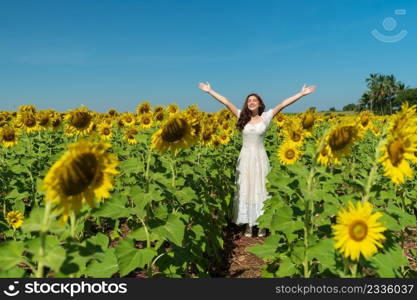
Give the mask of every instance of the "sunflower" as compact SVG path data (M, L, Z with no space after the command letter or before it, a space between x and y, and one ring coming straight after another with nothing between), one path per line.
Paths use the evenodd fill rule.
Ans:
M383 216L380 212L372 213L373 206L368 202L358 202L356 207L350 200L349 202L349 208L340 210L337 217L337 224L332 225L335 240L336 240L334 247L342 253L344 257L357 261L361 253L367 259L377 252L377 247L382 248L383 246L381 243L386 237L381 233L387 229L380 223L376 220Z
M46 130L50 128L51 124L51 113L48 111L38 111L36 114L36 118L40 129L42 130Z
M212 127L208 126L204 126L200 134L200 143L205 146L210 146L212 145L215 138L214 132L215 132Z
M5 219L13 228L14 229L20 228L23 223L24 218L20 211L9 211Z
M3 145L4 146L8 148L11 147L15 146L18 142L18 131L12 127L8 126L4 126L6 127L0 128L0 141Z
M113 188L112 180L112 176L118 173L116 167L118 164L117 155L107 152L110 144L103 142L92 142L84 139L68 146L68 150L48 171L43 181L42 190L46 192L45 201L58 202L57 209L62 211L61 223L65 223L72 212L78 213L83 202L87 202L92 209L95 205L94 199L100 200L110 197L109 191Z
M151 112L151 103L148 101L144 101L136 107L136 114L139 116L143 114Z
M37 113L36 112L36 107L33 105L22 105L20 106L19 107L19 112L29 112L33 114Z
M23 128L27 133L39 130L39 127L37 123L36 116L35 114L29 111L23 111L18 113L16 123L19 128Z
M218 135L218 136L221 144L223 145L228 143L230 140L230 136L227 132L223 131Z
M408 107L408 103L402 104L402 109L393 116L391 121L388 126L387 134L383 144L380 149L381 157L377 160L384 166L384 175L391 178L392 182L397 185L405 182L406 177L413 178L413 172L410 166L409 161L417 164L417 157L414 155L417 150L417 117L415 113L416 106Z
M102 121L103 123L111 127L113 124L113 119L110 117L104 117Z
M118 114L117 110L115 109L109 109L107 113L108 116L112 117L116 117Z
M340 124L331 129L325 138L325 142L329 147L326 149L330 150L332 161L336 164L340 164L340 160L343 155L348 155L350 152L352 146L362 137L361 132L354 124Z
M372 112L368 111L364 111L360 113L358 117L358 123L362 130L367 130L370 128L372 128L372 124L373 125L371 121L372 116Z
M98 127L98 132L100 137L105 140L110 140L113 135L112 130L112 126L107 124L108 123L102 122Z
M0 112L0 123L8 124L7 123L7 116L4 112Z
M305 137L305 132L298 122L294 121L291 121L287 123L286 122L284 134L286 142L284 143L292 143L296 146L298 147L302 145L303 145Z
M137 144L136 136L139 132L139 130L134 127L129 127L125 129L125 134L123 138L126 141L130 144Z
M281 163L285 165L289 165L293 164L299 159L301 155L301 151L297 148L295 144L291 143L284 143L278 148L277 155Z
M390 136L403 136L401 137L412 135L417 132L417 122L416 109L416 105L409 107L407 102L403 103L400 111L399 111L393 116L391 121L388 126L387 131Z
M62 122L62 119L60 115L56 113L55 112L51 118L51 124L53 131L57 131L61 126Z
M383 164L384 170L384 175L391 178L392 182L397 185L405 182L405 177L413 178L413 172L407 159L413 161L417 161L414 154L417 150L416 143L412 143L408 142L400 137L396 138L389 138L386 144L382 145L380 150L381 152L381 156L377 161Z
M153 111L154 115L155 113L164 112L165 109L163 105L156 105L155 107L154 105Z
M316 117L314 109L308 109L301 117L301 125L305 132L306 137L308 137L312 135L313 129L316 124L317 117Z
M276 123L278 127L283 127L285 123L285 117L283 113L280 112L276 114L274 120L275 118Z
M165 113L162 111L158 111L160 112L156 112L153 114L154 122L158 125L159 125L163 123L165 119Z
M169 104L167 108L167 112L171 115L175 114L179 112L179 109L177 105L175 104Z
M186 117L187 121L191 128L191 134L193 138L192 144L198 142L199 138L202 128L200 121L200 119L191 115L186 115Z
M122 122L125 127L131 127L135 125L136 119L134 114L129 112L124 114L121 117Z
M381 134L381 127L374 124L373 123L370 127L371 130L374 136L380 136Z
M66 135L70 136L74 135L79 135L83 136L89 134L92 130L94 125L93 120L93 112L89 111L87 107L83 106L71 111L65 115L66 124L65 131Z
M117 127L121 129L123 129L125 127L124 124L123 120L120 118L118 118L116 122Z
M331 157L331 151L329 145L326 145L326 144L322 146L318 154L317 155L316 159L319 164L326 166L329 164Z
M170 116L162 126L152 136L151 141L152 143L151 148L161 153L164 153L169 150L174 156L182 149L192 146L195 141L195 139L192 134L192 128L187 119L183 114L178 113Z
M152 127L153 125L153 117L152 113L143 113L139 118L140 127L146 129L148 129Z
M215 135L213 138L213 143L211 145L214 149L218 149L222 144L221 145L221 141L219 137L220 136Z

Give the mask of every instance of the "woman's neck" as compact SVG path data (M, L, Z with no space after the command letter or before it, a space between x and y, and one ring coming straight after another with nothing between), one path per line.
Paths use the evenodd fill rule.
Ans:
M253 118L259 115L258 112L259 111L251 111L251 117Z

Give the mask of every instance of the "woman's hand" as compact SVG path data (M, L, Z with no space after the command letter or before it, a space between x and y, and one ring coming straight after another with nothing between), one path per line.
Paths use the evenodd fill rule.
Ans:
M312 85L314 86L309 86L307 87L305 83L304 86L302 88L300 93L304 96L314 92L316 88L316 86Z
M204 83L199 82L201 83L199 83L199 88L205 92L207 92L211 91L211 87L209 83L208 82Z

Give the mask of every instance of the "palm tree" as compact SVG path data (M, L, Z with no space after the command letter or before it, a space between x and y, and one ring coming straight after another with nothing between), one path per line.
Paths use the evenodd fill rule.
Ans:
M365 80L367 84L367 86L370 92L368 96L369 96L370 106L370 110L373 111L373 104L375 97L374 93L375 91L378 75L377 73L371 73L369 78L366 78Z
M368 90L367 92L363 93L359 101L359 111L365 110L369 110L370 108L370 94Z
M392 113L392 102L398 93L405 88L404 83L397 81L394 75L387 75L375 73L371 73L369 77L365 79L366 83L369 90L365 93L364 93L359 101L361 106L361 104L370 107L370 110L376 112L379 110L380 114Z

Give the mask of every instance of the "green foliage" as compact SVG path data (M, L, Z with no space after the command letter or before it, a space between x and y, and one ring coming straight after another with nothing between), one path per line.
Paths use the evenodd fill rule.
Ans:
M137 138L138 144L132 145L121 142L121 131L116 130L111 150L118 155L120 163L111 196L99 203L92 209L84 203L79 216L64 225L58 224L58 215L48 210L41 187L46 172L63 154L67 145L76 139L64 136L62 131L24 134L18 145L10 151L0 148L2 163L0 167L0 200L1 208L0 277L112 277L134 276L138 273L151 277L210 277L213 266L223 263L223 229L231 219L232 198L236 190L235 181L236 160L241 146L239 136L234 136L230 143L215 149L198 145L180 152L177 157L157 154L149 149L149 140L153 131L144 131ZM325 129L326 123L302 146L303 156L295 165L282 166L276 156L276 148L281 141L275 125L266 134L265 145L272 167L268 177L267 189L271 197L264 202L264 214L258 219L260 227L269 229L271 233L262 244L255 245L246 250L266 261L261 270L264 277L346 277L360 276L395 277L411 277L401 246L406 228L416 226L417 190L415 181L409 181L400 188L394 188L379 167L368 198L383 216L380 220L388 229L385 235L389 237L381 250L367 261L360 259L358 271L353 275L352 262L346 261L334 247L331 228L341 207L351 200L358 201L363 197L373 163L377 139L370 133L353 149L353 153L342 160L342 164L328 168L315 165L313 160L319 136ZM5 222L5 214L13 209L25 215L23 226L15 231Z

